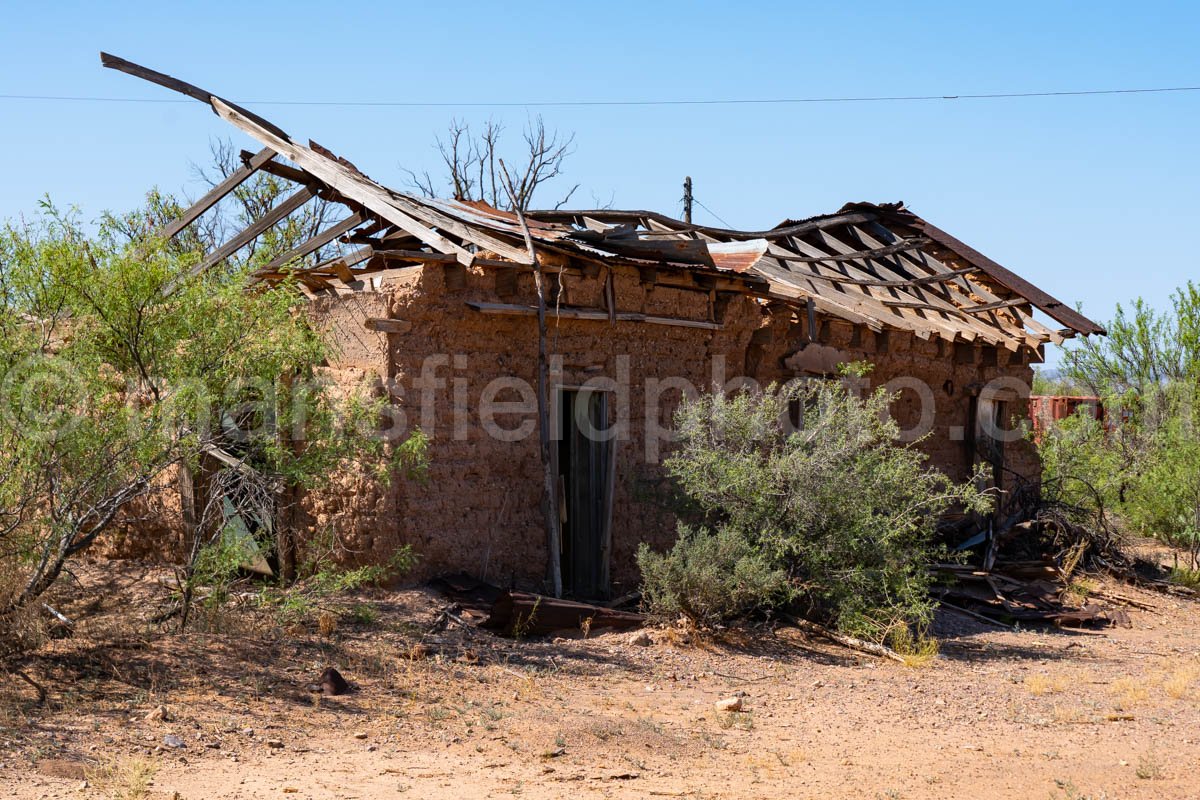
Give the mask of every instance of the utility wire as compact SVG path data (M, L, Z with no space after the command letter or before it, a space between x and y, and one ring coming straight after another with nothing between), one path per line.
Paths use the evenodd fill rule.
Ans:
M693 202L702 208L721 223L727 228L732 229L735 227L726 221L693 196Z
M1190 92L1200 91L1200 86L1062 91L1040 91L941 95L863 96L749 99L745 98L699 99L607 100L594 100L463 102L278 100L251 100L235 101L243 105L282 106L450 108L529 107L567 107L764 105L832 103L853 103L1001 99L1045 97L1066 97ZM190 103L191 99L19 94L0 94L0 100L68 102L163 103Z

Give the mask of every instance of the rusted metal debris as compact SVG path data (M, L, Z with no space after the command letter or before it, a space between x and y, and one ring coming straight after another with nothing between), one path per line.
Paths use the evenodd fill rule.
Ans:
M641 627L645 622L645 615L621 611L594 605L521 592L502 593L492 607L490 616L480 626L512 636L533 636L565 631L629 630Z

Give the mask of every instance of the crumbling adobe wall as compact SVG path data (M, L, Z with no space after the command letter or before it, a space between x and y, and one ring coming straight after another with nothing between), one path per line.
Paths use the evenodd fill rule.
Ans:
M541 506L542 480L533 393L525 394L526 413L496 416L499 429L515 430L524 422L530 433L519 441L504 441L490 436L481 423L480 402L487 389L497 401L521 401L519 391L502 383L515 376L536 387L537 334L535 317L483 314L465 305L469 301L531 305L537 301L530 272L500 277L496 271L432 265L389 277L378 296L388 309L363 310L356 295L318 301L322 320L332 331L355 330L330 367L352 374L365 368L394 383L394 408L409 426L419 426L431 437L429 482L398 481L384 492L358 485L307 499L309 518L335 527L347 548L365 560L383 560L401 544L411 544L421 557L420 575L460 568L501 584L540 587L546 561ZM713 355L727 358L731 374L739 374L749 340L764 318L757 302L741 296L730 302L720 331L640 323L549 319L550 351L561 355L561 370L551 381L556 385L579 386L599 376L628 379L627 403L612 403L611 417L625 419L629 436L619 443L613 526L613 591L631 588L637 583L633 555L643 538L664 547L673 539L673 523L658 497L661 470L647 462L644 432L647 412L657 425L667 428L683 381L701 389L710 388ZM613 288L619 310L695 320L708 319L708 293L655 285L631 269L616 272ZM563 277L563 304L597 306L604 292L604 276L568 271ZM386 316L412 323L406 334L382 334L364 330L367 316ZM651 397L660 399L646 412L647 380L672 379L665 388L650 383ZM497 298L496 280L509 281L503 298ZM376 358L385 347L391 358Z
M178 468L172 466L154 481L149 492L131 501L115 518L112 525L96 542L96 553L101 557L172 563L183 563L185 546L178 487Z
M542 483L533 395L502 384L514 376L536 387L536 318L482 313L465 305L469 302L533 305L536 301L531 273L435 264L390 273L380 291L319 300L313 308L338 346L330 371L356 381L368 376L391 382L394 413L410 427L419 426L431 437L429 482L396 481L386 489L350 478L335 490L305 499L307 519L320 528L333 529L356 561L381 561L405 543L422 556L417 577L461 569L499 584L540 589L546 561L541 507ZM668 426L684 385L707 391L717 382L748 374L763 384L793 378L821 346L830 361L866 360L876 365L868 380L871 388L902 377L929 389L905 388L892 411L904 429L918 422L921 390L936 408L931 434L919 443L932 464L958 480L968 476L971 457L964 439L972 395L994 378L1009 376L1029 384L1032 368L1008 352L958 345L896 331L884 334L819 316L813 344L791 308L765 307L750 297L734 295L717 330L622 322L549 318L549 351L561 355L561 372L551 377L554 385L577 386L602 377L628 382L627 403L613 403L609 415L627 425L618 449L611 564L614 594L629 590L638 583L634 554L641 540L663 548L674 540L674 519L662 503L663 475L658 462L669 445L646 431ZM706 320L710 309L707 293L663 286L629 268L616 268L613 278L618 310L694 320ZM604 293L605 270L592 276L570 269L562 275L563 305L600 307ZM515 441L498 440L481 425L480 405L486 390L498 401L525 401L524 412L498 415L493 422L503 431L525 426L529 434ZM1037 472L1036 453L1023 441L1007 445L1007 466L1032 478ZM366 330L365 319L378 316L411 322L408 332L385 334ZM1023 402L1008 403L1014 417L1027 413Z
M882 386L900 394L890 410L903 431L928 432L916 445L929 456L929 464L956 480L964 480L971 474L975 449L971 446L973 398L991 393L1006 402L1004 428L1018 432L1016 441L1005 442L1005 468L1027 480L1036 480L1041 470L1035 447L1021 432L1029 427L1027 398L1033 375L1032 366L1021 353L989 346L948 342L938 337L923 339L910 332L891 330L880 333L841 320L819 317L811 342L804 322L782 312L770 327L774 335L761 359L760 381L786 380L795 373L784 365L800 366L865 360L874 366L862 384L867 392ZM1001 488L1011 492L1017 479L1008 472ZM923 409L933 409L932 417L922 421Z

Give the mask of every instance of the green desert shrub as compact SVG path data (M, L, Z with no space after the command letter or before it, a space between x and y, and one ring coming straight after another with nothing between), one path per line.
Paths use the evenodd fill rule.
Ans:
M877 639L902 626L925 627L932 615L927 564L940 553L933 540L937 521L951 507L984 511L990 500L969 483L958 484L926 464L926 456L914 447L897 442L899 429L887 412L893 397L880 390L861 398L839 381L815 381L732 395L712 394L683 402L675 417L679 443L665 466L702 521L694 527L680 526L678 543L664 555L643 547L638 554L648 609L661 616L684 614L704 624L785 607L848 632ZM789 413L801 419L797 430L788 430Z
M794 591L787 571L778 567L737 530L725 526L713 531L703 528L691 529L681 524L678 539L669 551L658 555L644 543L640 547L637 558L643 574L645 599L650 608L661 618L684 616L704 626L714 626L729 618L745 615L757 609L776 607L792 599Z

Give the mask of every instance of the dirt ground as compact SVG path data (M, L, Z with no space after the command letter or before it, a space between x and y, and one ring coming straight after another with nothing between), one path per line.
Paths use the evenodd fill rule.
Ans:
M264 624L260 613L232 613L209 623L220 631L182 633L148 622L169 592L155 568L100 563L79 572L87 596L104 587L104 603L59 600L79 622L76 636L51 642L24 665L51 692L40 707L30 686L9 676L0 691L0 797L301 798L621 797L1110 798L1194 798L1200 748L1200 603L1122 586L1119 591L1152 609L1130 608L1132 627L1095 632L999 629L944 610L937 621L941 653L919 669L874 659L810 639L791 627L745 631L724 641L697 641L673 629L651 629L648 644L635 632L513 642L443 618L447 600L425 590L374 591L339 600L322 625ZM357 688L345 697L323 698L309 687L332 664ZM717 712L714 702L741 695L743 712Z

